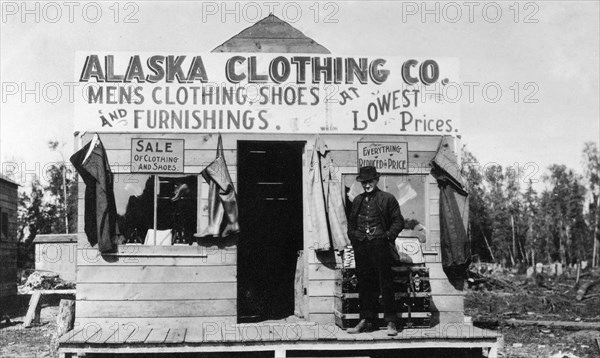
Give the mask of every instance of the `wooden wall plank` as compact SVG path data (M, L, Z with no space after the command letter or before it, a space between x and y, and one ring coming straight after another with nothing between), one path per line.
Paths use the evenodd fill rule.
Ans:
M225 326L229 327L237 322L237 318L234 314L230 316L185 317L145 317L141 318L105 317L77 317L75 321L75 327L110 327L119 328L125 334L130 333L132 329L152 328L182 328L197 327L202 330L206 327L221 326Z
M78 190L77 195L78 193L78 199L80 199L80 200L85 198L85 190L86 186L81 177L79 177L78 186ZM79 209L80 207L82 211L83 210L83 206L84 202L78 202L79 206L80 204Z
M114 317L131 318L154 317L195 317L218 316L229 316L237 314L236 310L237 306L237 300L233 299L208 299L206 300L174 300L156 301L152 300L142 301L89 301L77 300L76 304L77 310L77 317L82 318L95 318Z
M77 283L136 283L143 282L150 283L173 282L236 282L236 266L204 266L206 267L194 266L175 267L167 266L116 266L111 268L104 266L79 266L77 273Z
M452 296L454 295L443 295L445 296L432 295L431 303L432 311L447 312L464 312L464 296L460 295Z
M465 316L463 312L454 312L433 312L432 317L438 321L443 322L440 326L440 330L445 336L446 332L456 332L461 330L465 328L464 323Z
M55 243L35 243L35 252L36 256L35 267L38 270L46 270L58 273L63 280L74 282L76 280L77 242L57 242Z
M430 170L429 164L436 152L424 151L417 152L413 151L409 151L408 156L409 164L408 162L409 173L419 172L422 170ZM336 167L348 167L357 168L357 149L356 147L352 149L342 150L331 150L329 154L333 162ZM356 169L352 170L356 172Z
M309 248L307 251L308 259L309 264L322 264L330 266L335 265L341 265L342 259L339 253L333 251L319 252ZM312 236L308 232L306 236Z
M429 275L430 279L448 279L447 276L443 270L441 262L436 262L438 263L429 263L425 266L429 268Z
M439 215L439 199L437 198L435 199L430 199L429 204L429 214L432 215Z
M10 296L17 295L17 283L15 282L4 282L0 283L0 297L5 297Z
M439 245L437 245L431 244L433 245L428 245L425 249L429 251L430 252L437 252L437 254L428 254L424 256L425 260L425 263L428 264L441 263L442 259Z
M334 292L341 291L341 287L339 281L333 280L310 280L308 287L308 294L311 296L330 296L334 294Z
M200 300L209 299L236 299L237 295L237 284L234 282L220 282L218 283L143 283L139 284L131 283L123 284L125 283L106 284L100 283L79 283L77 286L77 299L85 301L124 300L122 301L151 300L161 301L168 300L183 300L196 299Z
M335 297L331 296L332 297L317 297L311 296L309 303L309 314L318 313L324 313L328 314L333 313Z
M456 288L446 279L430 279L430 283L431 287L432 295L440 296L447 295L462 296L466 295L466 291L461 291Z
M17 268L15 264L13 267L0 266L0 283L8 283L17 282Z
M439 200L440 192L437 183L433 177L431 176L430 176L429 193L429 199L432 200Z
M429 234L428 238L427 236L426 247L431 247L433 246L427 244L434 243L439 243L440 241L440 232L439 227L437 228L432 228L429 233Z
M367 134L359 136L354 134L320 134L330 150L347 150L356 149L356 141L409 142L409 151L436 151L441 140L441 136L412 136L390 135ZM119 133L101 134L102 141L106 149L131 149L131 138L176 138L185 140L185 148L214 150L216 148L218 135L214 134L192 133L187 132L177 133ZM236 150L238 140L259 141L269 141L274 139L273 134L227 133L222 135L224 150ZM308 147L312 148L314 141L314 135L308 134L277 134L276 139L282 141L306 141ZM81 141L85 144L91 139L93 133L86 133Z
M152 344L160 344L164 343L169 331L169 328L154 328L150 333L147 338L146 337L145 343Z
M341 271L337 269L329 267L325 265L321 264L309 264L309 280L330 280L341 279Z
M335 316L333 312L331 313L311 313L309 317L310 317L310 321L313 322L320 324L327 325L331 325L333 329L334 328L340 329L338 328L340 327L335 326Z
M123 245L119 247L119 255L101 255L96 248L91 247L87 248L79 248L77 251L77 262L79 266L137 266L141 265L156 266L222 266L235 265L237 261L237 251L235 247L230 247L225 249L213 248L205 248L197 246L157 246ZM148 248L154 248L157 250L144 250Z
M216 158L216 148L211 149L206 149L202 150L194 149L186 149L184 153L184 164L187 165L204 167L210 164ZM131 153L130 149L107 149L106 153L111 169L118 167L120 172L124 169L120 167L126 167L130 168L131 162ZM237 154L236 150L224 150L225 160L229 167L235 167L237 163Z
M85 205L84 201L83 200L79 200L78 202L79 208L77 219L77 227L79 232L83 232L85 227L84 205ZM80 242L79 239L78 242ZM86 240L87 242L87 237Z
M429 220L429 224L432 229L439 228L440 226L440 219L439 215L430 215Z

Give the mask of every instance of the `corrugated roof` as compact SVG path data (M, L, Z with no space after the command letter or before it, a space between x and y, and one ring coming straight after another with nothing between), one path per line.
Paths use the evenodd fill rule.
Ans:
M330 54L329 50L304 34L286 22L271 13L270 15L242 31L214 49L212 52L279 52L302 53L317 53Z

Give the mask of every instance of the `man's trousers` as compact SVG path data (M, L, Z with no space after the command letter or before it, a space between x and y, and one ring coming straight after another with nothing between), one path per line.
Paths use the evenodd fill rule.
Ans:
M361 241L357 240L353 240L352 245L353 245L358 283L360 310L360 318L369 320L375 323L378 316L378 298L381 293L383 304L384 318L386 322L396 322L396 313L394 307L394 301L393 278L391 267L391 262L390 245L385 237L377 237L370 240L366 238Z

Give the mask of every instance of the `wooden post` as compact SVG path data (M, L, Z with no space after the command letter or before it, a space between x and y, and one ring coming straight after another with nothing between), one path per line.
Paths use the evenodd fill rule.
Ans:
M486 246L491 256L493 262L495 262L495 259L493 253L486 237L481 227L480 226L480 230L485 241Z
M511 215L511 219L512 237L512 242L513 248L512 252L514 253L513 267L515 264L515 260L517 260L518 259L517 252L516 240L514 223L514 219L513 215Z
M34 291L31 297L28 310L25 318L23 324L24 327L31 327L33 323L40 324L40 318L41 306L38 308L40 302L41 295L41 291Z
M597 252L600 245L600 239L596 236L598 236L598 231L597 233L598 228L600 219L600 196L598 196L596 202L596 216L594 229L593 234L593 248L592 267L597 267L599 264L599 260L600 262Z
M57 337L61 337L68 332L73 329L74 322L75 316L75 300L61 299L57 319Z

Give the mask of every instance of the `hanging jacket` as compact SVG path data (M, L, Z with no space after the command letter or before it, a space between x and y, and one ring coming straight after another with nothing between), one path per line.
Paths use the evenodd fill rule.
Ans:
M320 137L316 137L309 163L307 189L309 220L308 224L313 240L312 248L318 251L326 251L331 249L331 243L329 239L329 229L327 225L327 213L322 179L320 155L325 153L326 148Z
M471 243L467 235L466 228L463 220L466 216L468 211L468 203L467 196L461 192L456 190L447 180L442 179L438 179L440 191L439 209L440 213L440 235L442 259L442 266L448 277L455 278L464 278L471 262Z
M86 186L85 193L85 206L84 213L85 221L85 226L84 230L91 245L94 246L98 243L98 250L102 253L115 252L117 248L117 228L116 219L117 215L113 187L113 177L103 144L97 136L95 140L91 141L70 157L70 161L81 176ZM91 148L93 141L96 144Z
M461 178L460 168L455 153L450 149L452 138L448 136L443 136L437 152L431 163L431 174L436 178L440 192L439 208L440 216L440 239L442 263L443 270L449 278L465 278L469 266L471 262L471 242L466 230L468 223L468 194L464 188Z
M219 135L217 147L217 158L200 173L209 185L208 204L208 226L194 236L204 237L205 236L222 237L226 237L232 234L239 233L238 208L236 195L234 186L229 173L223 152L221 135Z
M309 219L309 224L311 235L314 239L313 249L318 251L341 250L350 244L347 234L347 222L344 205L344 195L342 183L335 175L333 161L325 143L318 135L313 148L308 170L308 182L307 188Z

